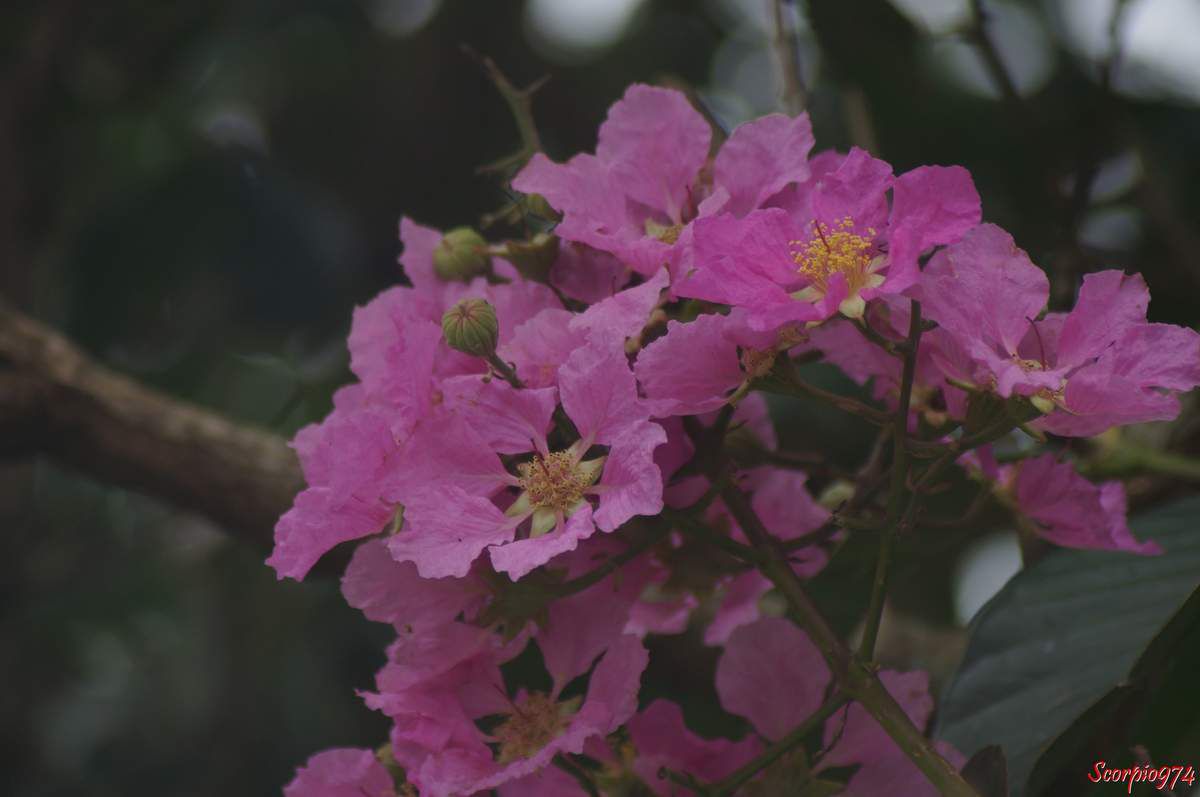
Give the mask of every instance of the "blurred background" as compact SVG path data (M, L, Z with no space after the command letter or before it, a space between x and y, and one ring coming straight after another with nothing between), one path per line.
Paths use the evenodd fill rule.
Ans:
M0 296L70 336L102 362L179 397L287 435L328 411L332 389L350 379L344 345L352 308L398 280L396 223L402 213L438 228L473 222L505 201L500 186L475 169L515 149L518 136L505 104L461 44L492 57L518 86L549 75L533 106L546 150L558 160L591 147L607 107L635 80L690 87L726 128L778 107L780 84L770 0L194 0L190 2L15 0L0 12ZM345 606L331 572L301 584L276 581L260 550L193 514L77 475L41 458L0 465L0 790L9 795L274 794L310 753L330 745L378 745L387 724L360 704L353 690L369 687L390 632ZM977 47L968 0L814 0L785 8L797 35L819 149L865 144L901 171L925 163L961 163L974 173L987 218L1006 227L1052 276L1058 303L1070 301L1079 274L1103 266L1143 272L1154 291L1151 319L1194 325L1200 275L1200 5L1193 0L988 1L991 56ZM1018 564L1015 543L1003 533L937 549L933 577L897 582L896 608L919 623L925 646L946 660L920 662L943 678L961 650L961 626ZM830 449L853 464L870 441L846 417L784 406L784 441L796 450ZM688 660L695 682L673 683L669 646L647 689L681 697L704 687L711 661ZM1193 452L1200 435L1187 421L1141 432ZM960 564L981 556L990 564L963 577ZM1007 84L987 68L993 55L1007 67Z

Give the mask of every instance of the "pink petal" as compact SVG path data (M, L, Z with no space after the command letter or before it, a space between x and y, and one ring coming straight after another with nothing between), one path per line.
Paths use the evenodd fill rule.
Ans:
M308 488L296 496L293 506L279 520L275 528L275 544L273 552L266 563L275 569L279 578L289 577L301 581L321 557L338 544L378 533L391 519L394 510L381 503L339 499L326 487Z
M1076 304L1064 321L1058 343L1058 365L1062 367L1077 366L1099 355L1135 325L1144 323L1149 302L1149 291L1141 275L1128 276L1118 270L1109 270L1085 275Z
M738 126L719 151L714 163L714 184L728 191L729 199L724 209L740 217L758 207L789 184L801 182L809 177L808 155L814 144L811 123L806 113L793 118L780 114L772 114Z
M492 547L489 552L493 565L497 571L505 572L515 581L559 555L576 549L580 541L590 537L595 531L590 505L585 504L561 525L554 530L540 537L517 540L501 546Z
M820 654L802 631L786 619L769 617L738 629L732 634L717 665L716 688L721 704L726 710L747 718L764 737L774 740L784 736L820 706L829 677L829 672Z
M924 271L918 291L925 315L936 322L973 358L996 368L1015 355L1032 322L1044 309L1049 293L1049 284L1045 273L1034 265L1008 234L994 225L983 224L968 232L962 240L935 254Z
M668 322L666 334L646 346L638 355L635 372L647 398L652 405L656 416L701 414L720 408L725 402L727 394L746 378L739 365L737 346L727 338L725 332L728 322L725 316L709 314L700 316L686 324L673 320Z
M441 241L442 233L435 229L421 225L406 216L400 219L399 235L404 248L399 260L406 275L416 289L423 291L437 290L442 283L435 274L433 268L433 251Z
M374 539L358 546L341 580L342 591L348 604L363 611L370 620L389 623L410 631L420 631L452 621L462 612L480 601L484 594L483 586L473 579L422 579L411 562L397 562L388 551L385 539Z
M629 365L622 345L616 341L592 338L586 346L576 349L559 370L561 404L583 438L604 445L609 445L629 427L646 420L649 414L648 409L638 397L635 379Z
M1055 544L1072 548L1120 550L1141 554L1157 554L1163 551L1155 542L1139 543L1133 536L1126 523L1126 506L1124 488L1118 481L1096 485L1081 477L1070 464L1058 462L1051 453L1020 463L1016 481L1016 495L1020 511L1035 521L1041 535Z
M771 582L756 571L749 571L730 578L722 587L720 604L704 634L704 644L713 646L726 645L733 632L742 627L751 624L760 618L759 599L771 589Z
M1189 328L1165 324L1142 323L1132 328L1101 356L1100 367L1140 386L1188 391L1200 384L1200 334Z
M597 156L611 168L625 195L644 205L664 213L669 220L679 223L690 191L708 155L711 132L708 124L681 92L634 83L628 88L623 98L611 107L598 135Z
M666 432L656 423L642 422L624 428L621 438L613 440L599 485L599 506L595 514L595 524L605 532L612 532L634 516L654 516L663 510L663 479L653 456L654 449L666 441Z
M474 375L447 379L442 388L447 408L458 413L475 431L490 449L502 454L518 454L536 450L544 451L546 444L545 436L557 403L557 392L553 387L516 389L499 378L485 379Z
M553 680L553 693L557 694L571 680L587 671L598 656L619 640L625 638L623 630L628 620L631 608L647 584L651 571L642 561L626 566L620 577L609 576L583 591L550 603L546 624L538 631L537 642L542 652L546 668ZM589 564L587 571L603 563L601 559ZM583 550L572 555L579 557Z
M341 748L327 750L313 755L306 764L298 769L293 780L283 788L285 797L377 797L394 797L392 777L370 749Z
M593 304L613 295L629 280L630 272L613 254L569 241L561 241L559 255L549 273L550 284L569 298L589 304Z
M582 314L575 317L570 324L572 330L593 334L607 335L619 340L623 343L625 339L639 335L647 324L651 313L659 305L661 292L669 285L668 271L664 268L641 284L618 293L595 304Z
M913 284L919 276L918 257L932 246L953 243L981 221L981 201L968 171L960 166L923 166L899 176L893 184L893 204L888 233L889 253L888 288L893 291L903 290Z
M586 341L585 333L571 330L569 322L577 316L569 311L558 309L546 309L517 327L510 342L500 347L498 352L502 359L516 366L518 376L527 387L548 387L557 384L558 370L572 352Z
M662 797L671 797L678 794L678 787L658 777L659 768L665 767L690 774L706 782L714 782L730 774L757 754L763 745L751 736L736 743L726 739L705 739L695 734L686 727L682 711L678 705L659 698L650 704L628 723L630 738L637 752L634 764L635 771L654 792Z
M466 577L472 563L486 547L512 541L516 523L506 516L488 499L471 495L453 484L439 487L429 486L414 493L405 503L404 527L401 532L390 537L386 543L395 560L414 562L422 578Z
M883 231L887 216L886 192L892 184L892 170L889 164L873 157L864 150L854 147L835 170L824 175L813 190L811 199L814 219L832 227L845 218L852 218L856 229L863 230L873 227L878 231ZM794 236L802 239L809 236Z
M917 797L936 797L938 792L921 772L860 704L851 704L849 708L835 714L825 725L825 745L833 745L821 762L821 768L861 765L851 778L844 794L859 797L874 797L881 794L902 794ZM880 680L917 727L923 729L932 713L933 703L928 690L928 674L918 671L904 673L887 671L880 673ZM937 743L936 748L957 766L965 762L963 757L947 744Z

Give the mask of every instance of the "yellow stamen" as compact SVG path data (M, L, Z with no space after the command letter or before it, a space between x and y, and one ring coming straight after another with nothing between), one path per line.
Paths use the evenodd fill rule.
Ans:
M578 708L581 699L577 698L560 704L543 693L531 693L518 705L514 705L513 714L493 731L493 735L500 744L499 763L506 763L530 756L542 749L562 731Z
M809 280L824 294L828 281L835 273L844 274L851 297L868 284L872 256L871 251L876 230L868 227L864 236L854 232L854 221L849 217L845 217L832 228L821 222L813 222L813 237L808 241L790 241L791 246L799 247L791 253L800 273Z
M534 507L565 511L577 504L582 498L584 491L593 484L599 473L594 468L586 467L586 463L581 463L568 451L561 451L542 456L536 456L529 462L518 465L518 480L522 489L526 492L530 504Z

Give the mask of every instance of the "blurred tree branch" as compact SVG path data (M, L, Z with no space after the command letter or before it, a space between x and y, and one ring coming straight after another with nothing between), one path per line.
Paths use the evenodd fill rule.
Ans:
M104 482L126 487L201 513L235 533L265 548L270 545L274 523L287 508L303 482L297 460L281 437L229 421L218 414L139 385L134 381L97 363L63 336L0 302L0 457L24 457L41 453Z
M788 115L795 116L804 111L807 105L807 89L803 78L799 40L796 28L795 11L792 0L774 0L773 7L775 33L773 42L779 62L782 86L782 94L781 101L783 108Z

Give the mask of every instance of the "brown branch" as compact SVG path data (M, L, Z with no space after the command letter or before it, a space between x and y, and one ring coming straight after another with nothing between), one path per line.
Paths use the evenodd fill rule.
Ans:
M808 99L807 90L802 73L799 39L796 29L795 10L792 6L792 0L774 0L773 6L775 35L773 43L779 63L782 87L781 102L786 113L792 116L798 115L806 109Z
M274 522L289 506L302 481L296 457L279 436L236 424L213 412L147 388L99 364L57 332L0 303L0 457L23 457L40 453L102 481L129 488L202 513L237 534L264 546L271 544Z

